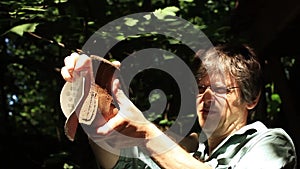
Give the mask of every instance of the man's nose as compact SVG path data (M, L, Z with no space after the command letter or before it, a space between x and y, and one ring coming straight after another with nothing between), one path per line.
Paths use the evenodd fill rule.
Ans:
M213 102L215 98L215 95L211 88L209 87L210 88L206 88L205 92L203 94L203 100L205 104L211 104L212 100Z
M204 92L203 95L204 99L206 97L210 98L214 96L215 94L211 87L207 87Z

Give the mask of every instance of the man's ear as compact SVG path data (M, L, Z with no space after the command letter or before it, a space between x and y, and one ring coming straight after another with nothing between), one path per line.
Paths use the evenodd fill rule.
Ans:
M258 96L256 98L253 102L247 104L247 109L250 110L254 108L255 108L256 104L257 105L261 95L261 92L259 92Z

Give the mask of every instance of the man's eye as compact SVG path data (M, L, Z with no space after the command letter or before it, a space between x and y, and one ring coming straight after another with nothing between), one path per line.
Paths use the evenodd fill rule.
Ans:
M207 87L205 86L198 86L198 89L200 94L204 93Z
M217 87L213 88L214 92L219 94L223 94L227 93L227 88L225 87Z

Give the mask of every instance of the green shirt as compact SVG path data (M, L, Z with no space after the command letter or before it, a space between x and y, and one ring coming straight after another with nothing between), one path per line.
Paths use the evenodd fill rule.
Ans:
M245 126L222 141L214 150L210 156L208 156L207 151L208 148L205 143L200 143L198 151L193 154L194 157L212 166L212 168L219 169L231 168L232 169L263 168L268 169L289 168L293 169L296 168L296 153L294 145L288 134L283 130L279 128L269 129L259 121ZM121 151L120 158L114 169L129 169L127 168L136 169L140 168L149 169L159 169L158 165L155 164L150 157L145 156L136 146L135 148L127 149ZM128 158L128 153L132 158ZM131 153L135 154L133 157Z

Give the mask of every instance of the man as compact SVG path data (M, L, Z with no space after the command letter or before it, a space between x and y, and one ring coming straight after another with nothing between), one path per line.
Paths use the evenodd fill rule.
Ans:
M176 143L153 124L148 121L143 115L141 111L129 100L120 88L120 84L118 78L113 81L112 89L115 100L119 107L119 112L113 117L105 123L99 124L95 132L100 136L107 136L112 135L116 131L133 138L139 138L144 141L138 145L152 157L146 157L139 161L146 163L145 168L227 168L296 168L296 154L293 142L286 132L281 129L268 129L261 122L247 123L248 116L254 111L260 99L262 83L262 78L261 67L252 49L248 45L234 44L220 44L213 48L206 50L201 50L196 54L195 63L195 75L199 90L196 100L196 106L199 124L207 139L200 143L198 150L193 155ZM112 153L94 143L94 138L90 138L92 146L100 166L104 168L112 168L133 167L131 162L135 158L129 159L123 156L127 151L120 150L116 152ZM72 81L72 73L82 69L82 67L89 67L88 57L75 54L66 57L65 65L62 69L62 75L66 81ZM118 147L123 143L117 143L113 146ZM81 65L75 65L81 59ZM125 140L122 140L124 144L127 144Z

